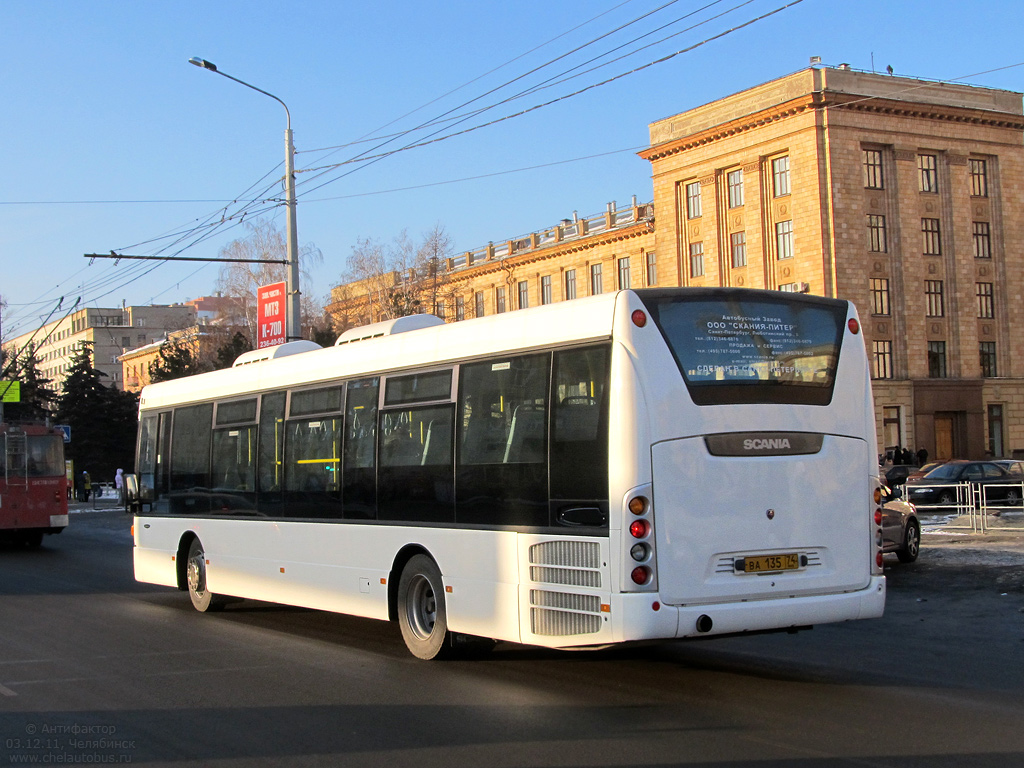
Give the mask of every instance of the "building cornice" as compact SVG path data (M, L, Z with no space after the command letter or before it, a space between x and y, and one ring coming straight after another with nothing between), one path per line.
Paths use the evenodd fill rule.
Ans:
M811 93L685 136L656 145L637 153L640 157L649 161L659 160L779 121L800 115L810 110L840 109L844 111L965 124L1020 131L1024 130L1024 116L974 108L963 108L902 101L880 97L867 97L854 94L840 94L826 90Z
M640 221L628 227L597 234L593 236L559 243L546 248L532 250L524 254L510 256L489 261L450 273L447 278L453 283L476 279L484 275L500 272L578 252L590 250L602 246L643 236L654 231L654 218Z

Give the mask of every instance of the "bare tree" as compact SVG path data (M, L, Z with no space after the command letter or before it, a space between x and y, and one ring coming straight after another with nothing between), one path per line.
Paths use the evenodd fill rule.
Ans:
M237 298L248 328L250 340L256 339L256 290L261 286L286 280L286 266L281 264L231 262L221 267L216 287L227 296ZM286 236L273 221L258 219L245 222L248 233L245 237L234 241L221 249L219 253L220 258L284 260L287 255ZM306 244L300 247L299 257L301 281L307 285L311 284L310 266L321 263L323 259L321 251L314 244ZM312 293L304 292L300 300L303 315L311 309L319 314L323 307L316 308Z
M451 239L439 223L424 236L420 244L415 244L404 230L389 243L369 238L360 239L353 248L342 277L343 284L332 292L332 306L336 319L351 325L388 319L424 312L437 313L444 298L447 281L446 262L452 251Z

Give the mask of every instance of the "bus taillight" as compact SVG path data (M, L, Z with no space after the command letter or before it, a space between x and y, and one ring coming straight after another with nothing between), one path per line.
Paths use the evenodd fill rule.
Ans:
M851 333L858 334L860 329L859 324L856 318L850 318L848 322L848 327Z
M638 309L633 311L631 317L633 324L639 328L642 328L646 325L647 319L646 313Z
M650 582L652 575L651 569L646 566L638 566L631 571L631 578L634 583L642 586L647 584Z
M632 522L629 527L630 534L635 538L640 539L644 538L649 535L651 528L650 523L645 519L637 519Z

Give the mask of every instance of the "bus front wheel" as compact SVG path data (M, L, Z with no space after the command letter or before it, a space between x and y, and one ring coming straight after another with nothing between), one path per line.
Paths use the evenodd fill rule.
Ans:
M441 573L435 562L427 555L416 555L409 560L402 572L397 592L398 619L404 641L412 654L418 658L428 660L448 655L450 648L443 583Z
M190 544L186 567L186 582L191 601L196 610L202 612L210 612L223 609L224 603L222 599L208 590L206 582L206 562L204 549L199 539L194 539Z

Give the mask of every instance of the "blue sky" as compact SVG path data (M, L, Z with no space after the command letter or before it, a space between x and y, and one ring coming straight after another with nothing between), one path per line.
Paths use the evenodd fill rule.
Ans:
M91 306L179 302L214 291L217 265L86 261L85 252L155 254L170 244L160 236L190 230L241 196L279 197L285 111L267 97L186 63L194 55L283 99L291 110L299 171L346 160L380 142L350 145L363 138L408 130L482 96L473 106L488 106L666 24L664 29L620 50L618 56L655 40L663 41L607 66L468 118L459 131L569 94L703 41L786 5L788 0L561 0L498 2L379 0L375 3L253 0L213 2L7 0L0 8L0 96L4 117L0 124L0 295L9 304L2 317L4 337L28 330L55 309L59 297ZM813 54L824 63L938 79L964 79L977 85L1024 92L1023 8L1018 0L970 4L948 0L801 0L785 10L654 66L511 119L367 165L349 165L311 181L312 173L299 173L299 243L316 245L325 257L302 290L323 297L337 281L358 238L392 239L404 229L415 239L440 223L460 252L546 227L567 216L599 213L607 202L651 199L650 166L634 154L648 142L648 123L806 67ZM246 230L229 224L204 230L206 240L162 252L209 258ZM265 216L283 225L282 209L264 204ZM423 130L386 145L390 150L427 134Z

